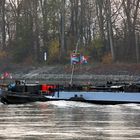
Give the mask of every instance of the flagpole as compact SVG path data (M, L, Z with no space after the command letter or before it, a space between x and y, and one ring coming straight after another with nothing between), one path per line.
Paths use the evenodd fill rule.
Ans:
M72 85L74 72L75 65L73 63L72 65L72 70L71 74L70 85ZM75 53L77 53L78 49L78 45L80 40L79 38L76 45Z
M74 63L72 66L71 78L70 81L70 85L72 85L73 80L74 68Z

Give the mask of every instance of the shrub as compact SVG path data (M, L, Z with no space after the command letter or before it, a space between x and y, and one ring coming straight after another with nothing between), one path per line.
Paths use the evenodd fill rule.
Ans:
M49 64L50 63L54 62L58 62L60 55L60 50L59 41L57 39L53 40L50 44L50 45L48 49L48 56L49 54L48 59Z
M0 60L2 60L6 58L7 56L7 52L3 50L0 50Z
M109 53L105 54L102 58L102 63L105 64L111 64L112 62L112 57L111 53Z

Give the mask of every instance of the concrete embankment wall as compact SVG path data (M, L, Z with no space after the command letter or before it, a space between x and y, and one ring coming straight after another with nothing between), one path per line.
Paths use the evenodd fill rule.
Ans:
M19 74L15 74L14 76L13 74L13 79L10 80L10 79L1 80L1 83L9 83L16 80L26 80L27 83L33 83L37 82L41 83L45 83L62 84L67 84L69 83L71 79L71 75L69 74L36 74L32 75L28 74L21 75ZM107 82L107 81L118 82L127 82L125 83L139 82L140 78L139 76L120 75L89 75L91 74L87 75L83 74L84 75L73 75L73 83L76 84L85 84L89 83L94 84L103 84Z
M120 66L108 66L104 65L106 66L95 67L89 66L84 66L80 68L75 68L74 74L73 77L73 83L76 84L85 84L89 83L93 84L100 83L106 83L107 81L120 82L125 82L129 83L134 82L139 82L140 80L140 74L139 70L140 68L135 66L128 67ZM11 80L8 79L4 80L0 80L1 83L7 83L12 82L15 80L25 80L30 83L38 82L43 83L65 84L69 83L71 78L71 66L45 66L43 67L37 67L31 68L25 67L25 69L22 68L18 69L13 69L13 71L11 71L13 79Z

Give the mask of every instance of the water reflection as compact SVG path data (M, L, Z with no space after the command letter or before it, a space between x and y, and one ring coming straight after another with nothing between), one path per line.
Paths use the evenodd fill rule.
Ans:
M133 139L135 140L140 138L140 133L139 135L140 127L140 122L139 118L140 114L140 105L135 104L125 105L116 105L110 106L98 105L76 102L57 101L53 102L49 102L41 103L41 102L29 104L21 105L6 105L0 104L0 139L27 140L57 140L61 139L66 140L86 140L90 139L101 140L109 139L116 140L116 139L120 140Z

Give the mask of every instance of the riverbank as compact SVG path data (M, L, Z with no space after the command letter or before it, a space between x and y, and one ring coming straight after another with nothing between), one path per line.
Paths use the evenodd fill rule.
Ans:
M74 71L73 80L75 84L84 84L89 83L89 82L93 84L98 83L107 83L105 82L109 81L130 82L139 82L140 80L140 65L136 64L101 64L93 65L87 64L89 65L76 65ZM58 84L63 83L69 83L71 78L71 74L72 66L70 65L58 65L34 66L23 66L25 65L20 66L16 65L14 68L14 66L5 68L5 71L11 72L14 80L19 79L23 79L29 82L35 82L37 81L43 83L54 83Z

